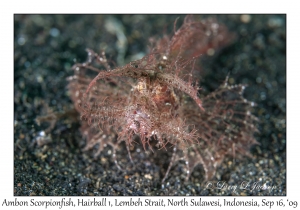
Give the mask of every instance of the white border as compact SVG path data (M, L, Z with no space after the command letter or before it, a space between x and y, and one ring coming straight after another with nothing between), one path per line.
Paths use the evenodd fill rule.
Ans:
M299 13L295 1L287 1L279 3L275 1L268 0L262 1L261 0L243 1L238 0L232 1L186 1L161 1L156 0L148 1L60 1L56 0L48 1L27 0L25 1L1 1L0 5L1 15L0 21L1 31L0 35L1 49L1 83L1 127L1 144L0 149L1 173L0 184L1 188L0 193L0 202L5 198L13 200L13 157L12 153L13 149L13 80L13 14L18 13L165 13L229 13L287 13L287 108L287 193L287 197L281 198L292 200L297 200L300 186L297 176L300 172L299 165L299 131L300 108L299 99L299 83L300 79L299 74ZM277 200L281 197L266 197L270 200ZM254 199L261 199L264 197L254 197ZM240 196L238 199L243 200Z

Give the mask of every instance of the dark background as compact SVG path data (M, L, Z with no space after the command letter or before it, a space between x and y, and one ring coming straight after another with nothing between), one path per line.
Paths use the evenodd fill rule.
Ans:
M222 189L206 189L203 180L203 171L200 165L195 169L188 182L184 182L185 175L183 163L176 164L171 171L163 189L160 184L169 162L171 152L160 151L156 153L146 152L138 145L132 154L136 167L130 164L125 147L121 147L117 154L119 164L126 170L118 171L111 157L111 148L107 147L99 157L93 158L93 151L81 151L85 144L79 131L80 123L76 118L66 117L58 120L54 129L48 134L42 135L48 125L44 124L38 126L35 121L35 117L47 114L51 110L59 113L73 108L66 89L67 83L66 78L72 74L71 66L76 62L84 62L87 56L85 49L90 48L97 52L104 49L109 58L116 61L119 66L129 61L139 58L148 52L149 38L156 39L164 34L172 34L174 21L178 17L177 29L181 24L185 15L27 15L15 14L14 19L14 195L162 195L286 195L286 15L253 15L249 16L233 15L201 15L194 18L199 19L213 16L228 27L230 31L236 33L236 39L229 45L211 57L202 56L201 94L206 94L218 87L230 72L230 84L248 83L244 96L258 105L252 111L260 120L257 126L260 132L255 135L260 145L254 146L252 150L253 158L245 158L241 160L225 159L212 182L220 181L225 184ZM250 182L251 186L255 184L276 187L272 191L264 190L235 190L225 189L226 185L240 185L243 181Z

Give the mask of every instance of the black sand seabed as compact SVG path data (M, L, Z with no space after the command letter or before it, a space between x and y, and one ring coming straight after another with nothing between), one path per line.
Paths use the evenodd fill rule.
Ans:
M230 71L230 84L248 83L244 97L257 103L254 113L260 120L256 137L260 145L254 146L252 150L253 158L245 158L241 160L225 159L212 182L220 181L224 185L219 188L207 189L203 183L203 171L200 165L193 173L189 181L185 182L184 164L176 164L172 169L164 187L161 186L161 180L169 162L171 152L161 151L157 153L146 152L138 145L132 154L136 167L130 165L126 149L121 147L117 155L119 163L126 170L118 171L111 157L111 151L109 147L97 158L93 158L93 151L81 151L85 144L79 132L79 122L72 118L65 118L58 121L54 129L43 137L43 132L48 125L38 126L35 122L36 117L47 113L46 106L58 112L71 108L72 104L68 96L66 86L66 78L72 74L71 67L76 59L79 63L86 60L85 48L90 48L98 52L102 49L106 49L106 53L121 64L144 55L147 50L148 40L155 35L162 36L164 32L172 32L174 20L179 16L178 25L184 20L182 15L27 15L14 15L14 196L41 195L58 195L62 196L77 195L246 195L286 195L286 15L253 15L249 16L233 15L214 16L237 35L237 39L230 45L214 56L203 58L203 76L201 83L203 94L211 91L219 86ZM270 186L272 190L261 190L239 189L242 182L250 182L251 186ZM122 33L127 37L127 48L123 41ZM239 186L235 191L227 186ZM117 32L111 29L118 28ZM38 143L47 143L39 146Z

